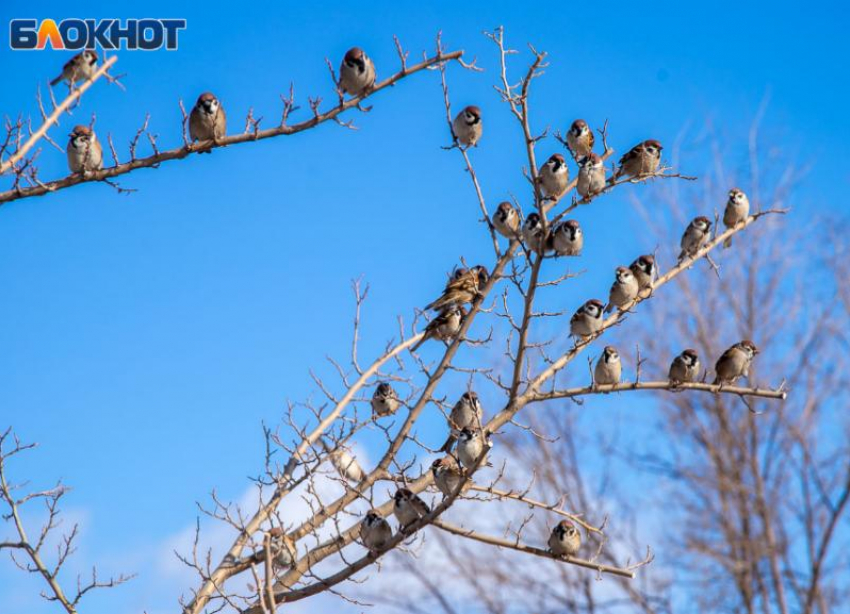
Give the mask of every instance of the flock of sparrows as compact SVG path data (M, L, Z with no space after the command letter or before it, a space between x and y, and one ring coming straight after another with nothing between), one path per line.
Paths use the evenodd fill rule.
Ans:
M192 142L217 141L226 135L227 120L225 110L214 93L206 92L200 95L190 113L188 123L189 135ZM103 148L90 126L76 125L70 134L67 149L68 164L72 173L89 173L103 168ZM341 92L355 97L363 95L373 88L376 77L373 61L359 48L354 47L346 53L340 66L338 86ZM51 81L51 87L64 80L72 85L89 80L97 70L98 54L93 50L86 49L73 57L65 64L60 75ZM209 148L200 153L210 153Z

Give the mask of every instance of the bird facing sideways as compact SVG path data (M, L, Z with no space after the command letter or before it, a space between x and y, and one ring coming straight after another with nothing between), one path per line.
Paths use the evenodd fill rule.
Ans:
M268 532L270 538L269 543L273 565L279 569L284 569L293 565L296 557L296 549L295 544L292 540L281 527L277 526L271 528Z
M452 305L447 307L436 317L428 323L421 339L412 346L410 351L415 351L426 341L430 339L436 339L445 342L452 341L457 335L461 328L463 320L467 313L466 309L462 306L458 305Z
M622 156L619 162L619 167L613 178L615 180L621 177L641 178L656 172L659 167L663 148L660 142L654 139L650 139L638 144Z
M657 271L654 257L651 255L642 255L635 260L629 267L637 281L640 290L648 289L651 290L657 275Z
M393 512L400 524L402 531L421 517L426 515L430 512L430 508L422 499L407 488L399 488L394 495L394 499Z
M603 322L603 314L604 304L597 299L591 299L584 303L575 313L571 318L570 323L570 334L578 339L584 340L601 330Z
M97 70L98 55L96 51L90 49L86 49L71 58L63 67L62 73L50 82L50 86L55 86L61 81L67 81L69 85L73 85L88 80L94 75Z
M319 439L324 449L328 454L331 463L340 475L351 482L358 483L364 479L366 474L359 464L356 459L346 447L340 444L334 447L329 444L322 438Z
M732 384L742 376L749 377L749 370L753 360L760 351L751 340L742 340L729 348L723 353L716 363L715 368L716 377L714 381L714 385Z
M489 278L488 270L480 264L467 269L462 267L456 270L447 283L440 297L426 306L425 309L440 311L449 306L460 305L471 303L480 295Z
M449 455L433 460L431 467L431 471L436 485L442 494L446 497L454 495L463 480L463 475L460 467L456 459Z

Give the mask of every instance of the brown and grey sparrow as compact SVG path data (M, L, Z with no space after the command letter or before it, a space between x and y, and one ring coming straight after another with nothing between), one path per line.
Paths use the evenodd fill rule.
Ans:
M572 124L570 129L567 134L567 145L574 159L578 160L592 153L595 140L594 134L584 119L577 119Z
M548 540L548 545L550 552L557 556L564 557L568 557L576 555L580 549L581 545L581 536L577 528L570 522L566 520L561 520L553 529Z
M481 265L477 265L468 269L462 268L457 269L447 283L440 297L425 307L426 310L430 309L441 312L446 307L471 303L478 297L489 279L489 275L487 269Z
M545 237L544 228L539 215L537 212L531 212L526 217L521 230L522 238L526 246L530 251L541 252L545 247L547 242Z
M400 524L402 532L408 526L420 518L430 513L430 508L422 499L407 488L399 488L394 495L394 499L393 512Z
M445 308L439 315L428 323L421 339L411 347L411 351L415 351L426 341L430 339L436 339L445 342L453 341L461 328L463 320L467 313L466 309L462 306L454 305Z
M655 173L660 165L661 153L663 148L660 142L656 140L651 139L643 142L637 145L621 157L619 164L619 168L613 178L615 180L623 176L639 178Z
M339 88L343 93L347 93L354 97L361 96L371 90L376 80L376 71L372 61L363 50L357 47L353 47L347 51L340 66Z
M760 352L752 341L748 340L742 340L725 351L717 361L715 367L716 377L713 384L732 384L742 376L749 377L749 369L755 356Z
M95 50L86 49L81 52L70 59L64 66L61 74L50 82L50 86L55 86L61 81L66 81L71 85L90 79L94 75L97 70L98 55Z
M466 106L455 118L452 125L453 137L464 147L476 146L482 135L483 129L481 110L476 106Z
M457 431L466 427L476 428L480 427L483 419L483 409L476 391L466 391L455 404L450 412L448 420L451 433L445 444L442 446L441 451L447 452L450 451Z
M374 415L378 417L383 417L394 413L400 407L401 403L395 390L389 382L380 382L377 386L373 394L371 401L371 405Z
M446 497L452 496L457 490L462 482L463 476L457 461L454 457L448 455L437 459L432 463L431 468L432 474L436 485L442 494Z
M86 125L76 125L69 135L69 141L66 152L69 168L74 173L86 173L102 169L103 165L103 155L102 148L93 130Z
M602 157L592 151L588 155L583 157L578 160L579 169L576 190L581 197L585 199L600 193L606 188L605 166Z
M295 544L292 540L281 527L274 527L269 530L270 541L270 552L274 566L279 569L285 569L291 567L294 563L296 556L296 549Z
M580 256L583 246L583 234L579 224L576 220L568 220L557 225L552 231L550 236L551 246L559 256Z
M651 255L642 255L631 264L630 268L638 283L640 290L651 289L657 276L657 271L654 257Z
M621 310L625 310L634 300L637 296L639 291L639 285L637 279L629 268L621 266L616 269L615 280L610 290L608 304L605 309L605 313L609 313L615 308Z
M190 114L189 121L189 133L192 141L207 141L211 140L215 142L226 135L226 114L219 100L211 92L206 92L200 95ZM211 153L207 149L204 153Z
M700 362L696 350L692 349L686 349L672 361L669 371L668 380L674 384L694 382L697 378L700 370Z
M392 530L386 519L376 510L370 510L361 522L360 531L360 537L365 547L374 555L384 548L392 537Z
M565 191L569 181L569 170L563 155L555 153L539 168L538 178L543 196L550 198L559 196Z
M591 299L582 305L571 318L570 323L570 334L578 339L584 339L599 331L602 327L603 321L603 314L604 304L600 301L596 299Z
M492 223L497 232L508 239L513 239L517 237L520 223L520 218L515 208L507 201L501 202L492 216Z
M357 461L348 449L343 445L332 446L323 439L320 438L320 442L327 453L332 464L338 473L346 479L352 482L358 483L364 479L366 475Z
M712 223L707 217L700 216L693 219L688 226L683 235L681 241L681 251L678 259L679 263L688 258L693 258L699 250L709 242L711 234L710 231Z
M732 228L746 220L749 215L750 205L747 195L741 190L737 188L733 188L729 193L729 198L724 212L723 221L726 228ZM731 236L723 242L723 248L729 248L733 242Z
M611 346L606 346L596 363L594 371L594 385L611 385L620 383L622 365L619 354L615 348Z
M464 427L457 435L458 440L456 453L459 461L463 467L470 470L476 467L477 462L479 467L490 466L486 457L493 445L488 432L476 427Z

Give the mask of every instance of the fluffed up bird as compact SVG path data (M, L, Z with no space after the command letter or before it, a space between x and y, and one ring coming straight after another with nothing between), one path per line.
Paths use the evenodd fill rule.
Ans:
M755 356L760 352L753 342L749 340L742 340L725 351L717 361L715 367L716 377L714 381L714 385L732 384L742 376L749 377L749 369Z
M461 328L463 320L467 313L466 309L462 306L454 305L445 308L440 314L428 323L421 339L411 347L411 352L415 351L426 341L430 339L436 339L444 342L448 342L454 340Z
M550 198L559 196L565 191L569 181L569 170L563 155L555 153L540 168L538 174L538 179L541 189L543 197Z
M568 220L557 225L552 231L549 239L552 249L560 256L580 256L583 246L583 233L577 220Z
M580 549L581 545L581 535L577 528L570 522L566 520L561 520L553 529L548 540L548 546L551 553L557 556L564 557L568 557L576 555Z
M641 255L629 266L638 283L640 290L649 289L651 290L657 276L657 271L654 257L651 255Z
M483 129L481 110L476 106L466 106L454 119L452 125L452 130L454 138L464 147L476 146L482 135Z
M66 81L71 85L85 81L91 78L97 70L98 55L95 50L86 49L71 58L63 67L62 73L50 82L50 86L55 86L61 81Z
M594 385L614 385L620 382L622 366L621 360L618 351L613 346L606 346L597 361L594 371Z
M430 508L420 497L407 488L399 488L394 495L394 499L393 512L400 524L402 532L411 524L420 518L430 513Z
M578 160L592 153L595 140L594 134L584 119L577 119L572 124L570 129L567 134L567 145L574 159Z
M603 314L604 304L600 301L596 299L591 299L582 305L571 318L570 323L570 334L578 339L582 340L601 330L603 322Z
M576 190L583 199L600 193L606 188L605 166L602 157L592 151L588 155L581 158L577 161L579 168L578 177L576 185Z
M102 147L92 129L84 125L76 125L69 135L69 141L66 152L69 168L74 173L86 173L102 169L103 165L103 156Z
M710 232L712 223L706 216L698 216L692 220L683 234L681 241L681 251L678 258L679 264L687 258L693 258L699 250L709 242L711 234Z
M277 526L271 528L268 532L270 538L269 542L271 559L274 566L279 569L285 569L290 567L294 564L296 556L296 548L294 542L281 527Z
M495 229L500 235L509 239L513 239L517 237L520 224L520 216L514 207L508 201L502 201L492 215L492 222Z
M460 398L451 409L448 419L450 434L447 440L441 448L441 451L446 452L450 451L454 440L458 432L465 427L477 428L481 426L483 418L483 409L478 396L476 392L470 390L462 394Z
M205 92L199 96L190 114L189 121L189 133L192 141L207 141L211 140L215 142L226 135L226 114L219 100L211 92ZM201 153L211 153L207 150Z
M453 495L459 487L463 478L463 475L456 459L449 455L437 459L432 463L431 468L432 474L436 485L442 494L446 497Z
M401 403L395 390L389 382L380 382L375 389L371 401L371 405L374 415L378 417L382 417L393 414L400 407Z
M371 90L376 80L376 71L372 61L363 50L357 47L353 47L347 51L340 66L339 86L341 91L355 97L361 96Z
M476 467L491 466L487 460L487 455L493 445L488 432L476 427L464 427L457 435L458 442L456 453L459 461L464 468L470 470Z
M547 241L545 237L544 228L540 216L537 212L532 212L527 215L522 227L521 232L522 238L528 250L536 252L541 252L545 249Z
M623 176L636 178L640 178L655 173L660 165L661 153L663 148L660 142L651 138L637 145L623 155L619 162L619 167L612 179L615 180Z
M425 307L426 310L442 311L446 307L471 303L478 297L489 279L489 275L486 268L481 265L477 265L468 269L462 268L457 269L447 283L440 297Z
M732 188L729 193L729 197L724 211L723 222L727 229L734 227L746 220L749 215L750 205L747 195L741 190L737 188ZM723 242L723 248L729 248L733 242L731 236Z
M368 512L361 522L360 531L360 537L365 547L374 555L384 548L392 537L392 529L387 521L380 513L373 509Z
M320 438L320 442L327 453L332 464L338 473L343 477L351 482L358 483L364 479L366 475L356 459L346 447L340 444L334 447L329 444L323 439Z
M616 269L615 280L610 290L608 304L605 309L605 313L609 313L615 308L622 310L626 309L637 297L639 290L639 285L637 280L630 268L621 266Z
M696 350L692 349L685 349L680 355L676 356L672 362L669 370L668 379L673 384L687 383L695 381L699 375L700 367L700 362Z

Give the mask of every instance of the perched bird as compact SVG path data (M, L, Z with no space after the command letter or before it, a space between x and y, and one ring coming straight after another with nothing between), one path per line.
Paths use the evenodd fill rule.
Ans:
M464 268L457 269L447 283L441 296L425 307L426 310L430 309L441 312L446 307L471 303L477 298L489 279L489 275L486 268L481 265L477 265L468 269Z
M71 85L85 81L91 78L97 70L98 55L95 50L86 49L71 58L63 67L62 73L50 82L50 86L55 86L61 81L66 81Z
M555 197L560 195L565 191L569 181L569 169L563 156L555 153L539 168L538 179L544 197Z
M619 354L615 348L611 346L606 346L597 361L594 371L594 384L599 385L611 385L620 383L622 365Z
M638 144L622 156L619 162L619 168L613 178L615 180L622 176L634 177L638 178L655 173L660 164L661 154L663 147L659 141L650 139Z
M296 548L294 542L281 527L277 526L271 528L268 532L270 538L269 542L270 548L269 554L271 555L274 566L280 569L288 568L293 565L296 557Z
M581 545L581 536L579 532L573 524L566 520L561 520L553 529L548 540L548 545L550 552L557 556L564 557L568 557L573 556L578 553Z
M72 173L86 173L101 169L103 165L103 156L102 147L98 141L93 130L86 125L76 125L69 135L69 141L66 152L69 167Z
M445 497L453 495L457 490L461 483L463 476L460 468L456 459L449 455L437 459L431 464L431 469L434 481L438 488Z
M575 160L591 155L594 144L595 138L593 133L585 120L581 119L577 119L572 124L570 129L567 134L567 145Z
M333 447L323 439L319 440L327 453L332 464L338 473L346 479L352 482L358 483L364 479L366 475L356 459L346 447L342 445Z
M216 141L226 135L226 114L219 100L211 92L206 92L200 95L190 114L189 121L189 133L192 141L206 141L211 140ZM208 149L205 153L210 153Z
M492 217L492 223L497 232L508 239L512 239L516 237L519 229L520 221L519 215L514 207L508 201L503 201L498 206Z
M729 193L729 198L724 212L723 221L726 228L733 228L745 220L749 216L750 204L747 195L741 190L737 188L733 188ZM731 236L723 242L723 248L729 248L733 242Z
M742 376L749 377L749 369L755 356L760 352L752 341L748 340L742 340L725 351L717 361L715 366L716 378L713 384L732 384Z
M386 382L380 382L374 392L371 401L371 405L374 415L378 417L383 417L394 413L400 407L401 403L396 392L390 383Z
M368 548L373 555L384 548L392 537L392 530L386 519L375 510L370 510L361 522L360 531L360 537L365 547Z
M454 138L464 147L476 146L482 135L483 129L481 111L478 106L466 106L455 118L452 125L452 130Z
M700 368L700 362L696 350L692 349L686 349L672 361L669 372L668 379L672 384L686 383L695 381L699 374Z
M540 252L545 248L546 242L544 234L544 228L540 217L537 212L531 212L526 217L521 230L523 240L529 250L533 251Z
M603 322L603 310L604 306L602 302L596 299L591 299L582 305L571 318L570 323L570 332L572 336L583 339L592 335L601 329Z
M626 309L634 300L637 296L639 291L639 285L635 276L629 268L621 266L616 269L615 280L610 290L608 304L605 309L605 313L609 313L615 308L622 310Z
M576 220L568 220L557 225L552 231L550 238L551 246L559 256L579 256L583 247L583 234L579 224Z
M427 339L435 339L446 342L452 341L456 336L460 330L463 319L466 315L467 311L463 306L458 305L454 305L445 308L439 315L428 323L422 337L417 343L412 346L410 351L416 351Z
M486 455L493 445L488 432L476 427L466 427L461 429L457 436L458 442L456 451L458 459L463 467L467 469L473 469L480 458L484 455L478 466L490 466L486 459Z
M400 524L402 530L421 517L426 515L431 511L428 505L422 499L407 488L399 488L394 495L394 499L393 512Z
M578 160L579 170L576 186L576 190L582 198L587 198L603 191L606 185L605 170L605 166L602 157L592 151L588 155L583 157Z
M711 221L706 217L702 216L698 216L691 221L684 233L681 240L681 252L678 258L679 264L687 258L693 258L698 251L707 244L710 238Z
M630 268L636 279L641 290L647 289L651 289L655 281L657 275L657 271L653 255L642 255L631 264Z
M373 88L376 78L376 71L372 61L363 50L357 47L353 47L347 51L340 66L339 86L341 91L355 97L361 96Z
M466 391L455 404L450 412L448 420L451 433L447 440L441 448L441 451L446 452L450 451L454 440L458 431L467 427L476 428L480 427L483 419L483 409L478 396L474 391Z

